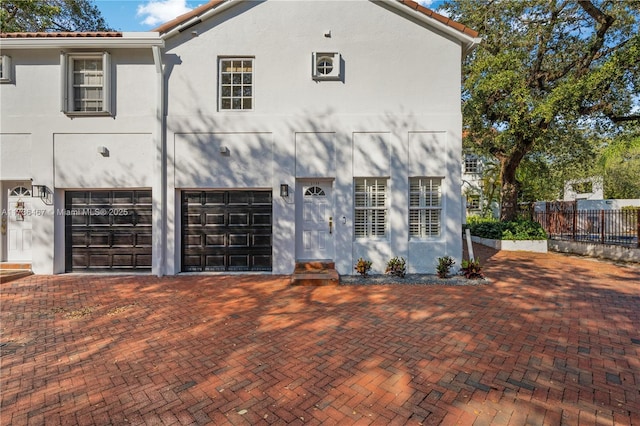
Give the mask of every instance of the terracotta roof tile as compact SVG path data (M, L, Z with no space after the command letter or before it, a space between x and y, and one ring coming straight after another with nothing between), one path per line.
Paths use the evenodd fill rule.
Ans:
M172 20L167 22L152 30L153 31L161 33L165 33L185 22L192 18L218 6L227 0L212 0Z
M122 37L122 32L17 32L15 33L0 33L0 38L117 38Z
M444 16L437 13L432 10L425 7L414 1L410 0L397 0L405 5L422 13L430 17L465 34L471 37L478 37L479 33L476 31L464 25Z

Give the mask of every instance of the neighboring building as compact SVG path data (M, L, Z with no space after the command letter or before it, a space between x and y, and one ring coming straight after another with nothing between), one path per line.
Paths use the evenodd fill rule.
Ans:
M603 176L599 176L597 177L593 177L582 179L578 179L566 181L564 185L564 194L563 201L588 200L603 200L604 191Z
M333 259L340 274L351 274L359 256L374 261L373 270L381 273L391 256L405 256L409 272L434 272L437 258L446 254L461 260L461 116L460 93L461 59L479 42L476 32L409 1L234 1L212 1L148 33L2 34L0 166L1 191L0 206L4 210L0 253L3 261L32 261L34 273L90 271L149 271L157 275L207 271L268 271L279 274L292 273L296 259Z
M463 202L466 208L466 216L475 215L480 215L484 206L484 185L482 171L483 173L483 163L480 157L474 154L467 153L463 155L462 182Z

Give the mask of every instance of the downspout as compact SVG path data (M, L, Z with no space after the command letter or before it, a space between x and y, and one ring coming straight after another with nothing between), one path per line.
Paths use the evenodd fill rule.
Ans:
M159 185L160 199L159 207L160 235L160 240L157 246L159 252L158 259L157 276L160 277L166 274L166 254L167 230L166 221L167 212L166 157L165 106L165 86L162 59L162 53L159 46L152 46L152 51L157 77L157 82L156 129L157 134L156 141L156 156L160 157L156 162L157 172L154 178Z

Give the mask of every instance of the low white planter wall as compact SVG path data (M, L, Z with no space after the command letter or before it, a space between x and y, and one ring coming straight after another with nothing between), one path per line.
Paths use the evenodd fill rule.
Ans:
M618 261L631 262L640 263L640 248L632 248L621 246L596 244L581 242L554 240L549 240L549 247L550 250L562 253L570 253L593 257L608 259Z
M472 241L483 245L491 247L497 250L514 251L524 251L542 253L548 253L547 240L499 240L483 238L475 236L472 236Z

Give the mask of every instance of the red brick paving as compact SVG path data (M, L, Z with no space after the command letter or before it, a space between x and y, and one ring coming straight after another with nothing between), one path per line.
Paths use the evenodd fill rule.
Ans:
M475 246L492 283L478 286L375 286L291 287L283 276L187 276L158 278L146 276L31 276L0 286L1 317L0 425L76 424L233 425L264 424L348 424L367 425L442 424L507 425L604 424L640 424L640 268L560 255L498 252Z

